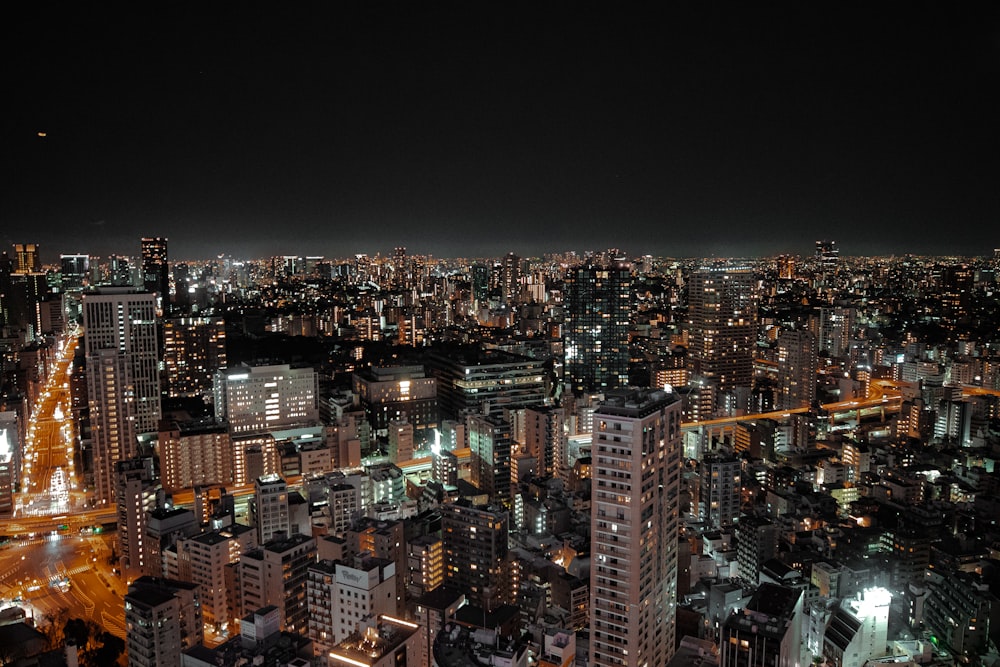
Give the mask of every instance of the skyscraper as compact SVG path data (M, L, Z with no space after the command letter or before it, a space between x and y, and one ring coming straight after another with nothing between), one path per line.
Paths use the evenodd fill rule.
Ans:
M815 336L807 330L788 330L780 332L778 338L779 409L792 409L810 406L816 398L817 386L817 341Z
M139 434L156 432L161 414L155 305L155 295L147 293L137 293L126 288L107 288L83 296L83 307L88 397L93 446L94 492L95 500L101 504L115 500L115 463L132 458L137 454L137 438Z
M501 508L482 506L474 506L468 500L463 499L440 506L442 538L444 549L445 571L447 583L466 594L469 601L491 612L509 600L506 559L508 548L509 514Z
M165 389L168 396L175 397L200 397L213 400L213 383L216 372L227 367L226 337L225 322L222 318L192 317L168 319L164 321L164 349Z
M37 273L42 272L42 265L40 259L40 249L38 245L33 243L14 244L15 254L15 260L14 273L20 274Z
M660 391L613 389L594 414L592 458L592 500L591 633L590 665L665 666L674 652L677 584L678 508L681 441L681 401L676 395Z
M469 445L472 455L471 468L471 481L484 493L506 505L511 502L511 457L512 439L511 424L500 415L469 415L466 424Z
M565 306L567 318L565 336L565 375L568 386L577 395L601 391L628 385L629 354L628 337L630 318L631 276L629 263L617 262L612 265L604 266L589 263L570 270L565 280Z
M722 393L736 387L751 387L753 375L753 356L757 326L757 305L752 272L747 268L704 268L691 274L689 284L689 339L688 362L692 374L703 376L714 383Z
M164 311L168 310L169 298L169 277L167 239L161 237L141 238L141 254L143 289L148 292L156 292L160 299L160 304Z
M85 286L89 279L90 269L90 259L88 255L82 254L60 254L61 272L61 282L63 290L79 289Z

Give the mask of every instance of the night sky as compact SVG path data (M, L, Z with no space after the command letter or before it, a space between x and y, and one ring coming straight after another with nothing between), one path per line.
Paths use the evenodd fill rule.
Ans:
M332 256L390 251L395 244L440 257L618 248L631 252L675 256L809 254L816 238L834 238L844 254L989 254L1000 245L1000 11L973 3L683 3L685 9L646 14L621 3L197 3L124 3L114 11L89 3L30 3L4 20L0 243L39 242L47 263L66 252L137 254L139 236L169 236L171 259L309 254Z

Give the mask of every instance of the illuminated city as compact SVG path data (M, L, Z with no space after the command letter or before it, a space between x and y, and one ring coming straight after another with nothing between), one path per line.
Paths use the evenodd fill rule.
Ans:
M662 7L665 16L609 6L535 7L413 3L399 6L264 7L164 6L146 18L103 7L48 8L11 31L0 244L0 665L22 667L917 667L1000 667L1000 151L1000 11L927 5L819 8L784 3Z

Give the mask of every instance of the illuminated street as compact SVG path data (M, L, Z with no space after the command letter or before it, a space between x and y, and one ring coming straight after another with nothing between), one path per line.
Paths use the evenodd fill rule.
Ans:
M73 358L79 341L79 333L74 333L60 339L57 355L48 380L29 421L23 464L22 493L18 494L16 516L62 514L77 508L82 498L74 462L75 427L71 417L70 378Z

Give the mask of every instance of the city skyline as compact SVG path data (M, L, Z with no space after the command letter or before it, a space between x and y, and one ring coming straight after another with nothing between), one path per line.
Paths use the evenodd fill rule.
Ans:
M9 194L0 203L4 245L31 237L47 249L103 255L131 247L139 236L169 237L172 258L206 259L224 252L240 256L305 255L347 256L402 245L415 253L442 256L538 255L568 246L645 248L652 254L676 257L802 253L802 238L836 238L844 255L900 253L981 255L998 246L997 147L997 10L884 5L834 11L790 5L672 9L665 18L586 7L532 11L530 22L516 7L490 12L485 6L444 4L431 7L344 7L333 24L319 19L307 5L265 13L249 8L168 13L155 17L66 8L24 23L10 42L11 97L2 170Z

